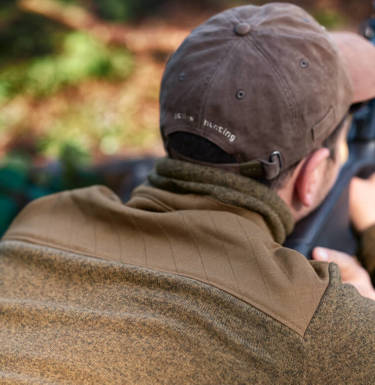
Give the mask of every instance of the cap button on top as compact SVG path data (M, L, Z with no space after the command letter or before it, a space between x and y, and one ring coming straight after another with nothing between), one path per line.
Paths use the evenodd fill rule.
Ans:
M241 36L245 36L246 35L250 32L251 28L251 26L247 23L240 23L235 26L234 31L237 35Z

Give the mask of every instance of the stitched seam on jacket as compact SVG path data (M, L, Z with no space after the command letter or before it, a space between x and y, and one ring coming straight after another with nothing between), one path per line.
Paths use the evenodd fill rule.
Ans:
M204 281L191 275L177 272L154 268L144 265L136 265L128 262L124 263L116 261L109 261L105 256L95 255L89 252L82 251L83 254L67 247L55 245L25 236L13 236L6 237L2 242L8 242L6 241L25 243L28 247L37 246L44 246L52 250L56 250L68 252L77 255L85 256L99 260L105 260L105 261L126 266L139 267L168 274L172 274L191 279L195 281L220 290L255 308L259 311L268 316L277 322L303 338L305 331L293 323L286 320L281 320L279 316L266 307L259 303L258 301L251 298L246 298L238 293L231 292L226 288L219 284L211 282L210 280ZM31 242L32 246L26 244Z

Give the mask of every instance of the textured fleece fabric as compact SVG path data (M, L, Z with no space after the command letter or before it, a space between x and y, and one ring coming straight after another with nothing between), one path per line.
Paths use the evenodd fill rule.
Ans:
M352 286L341 283L337 265L313 262L275 242L271 224L257 212L281 205L276 196L269 200L265 194L262 206L258 198L253 210L224 202L217 187L206 195L174 193L142 185L125 207L111 191L103 187L94 187L50 196L32 203L20 214L0 244L0 384L316 384L373 384L375 376L375 303L360 296ZM239 190L242 180L233 180L233 194L243 201L247 192ZM289 223L282 214L274 212L278 223ZM255 183L249 190L254 197L260 194Z

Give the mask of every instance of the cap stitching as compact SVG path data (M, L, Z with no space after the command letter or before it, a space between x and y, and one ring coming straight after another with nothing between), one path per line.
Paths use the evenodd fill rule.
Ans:
M322 118L312 126L311 131L313 143L316 145L317 143L318 142L323 140L330 135L331 132L330 132L323 137L322 136L322 131L324 132L321 127L326 121L329 118L334 121L336 116L335 117L335 112L333 106L331 105L330 104L329 108ZM336 125L335 123L331 123L331 131L333 131ZM333 120L331 116L331 115L333 114L334 115ZM346 113L345 116L346 118Z
M255 47L260 53L271 67L272 70L276 76L278 80L281 87L281 90L285 99L284 100L288 107L291 113L293 121L294 128L297 128L297 114L295 106L297 105L296 100L292 91L287 82L277 68L273 63L272 59L262 48L257 42L253 35L250 32L249 36ZM292 102L289 101L292 100Z
M282 83L285 81L277 69L277 67L273 65L272 58L258 45L256 40L253 35L253 30L250 30L247 36L249 40L247 41L251 40L255 47L262 56L271 66L273 71L277 77L283 93L284 93L284 86ZM292 109L292 115L293 119L296 119L295 109L293 107L289 102L289 98L287 96L286 100L286 104L288 104L289 104L291 111ZM286 85L285 90L287 94L289 90L290 92L294 102L296 105L296 100L293 95L291 90L286 81L285 80ZM237 22L242 23L247 21L241 21L235 14L234 17L235 18ZM284 95L284 97L289 95Z
M202 98L202 105L199 111L198 122L197 126L199 130L200 129L202 125L203 117L203 113L206 109L206 106L208 102L208 95L211 90L212 83L213 83L216 78L220 65L225 59L229 60L230 56L230 54L233 50L239 43L239 41L235 42L235 39L230 39L226 45L228 45L232 42L234 42L234 44L230 47L229 51L222 55L222 57L215 63L216 67L215 71L212 75L210 80L208 82L206 89Z

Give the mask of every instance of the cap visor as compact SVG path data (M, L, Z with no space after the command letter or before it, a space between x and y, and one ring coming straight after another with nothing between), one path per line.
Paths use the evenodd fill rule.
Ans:
M375 97L375 46L363 37L357 34L348 32L332 32L330 34L335 42L340 52L346 66L347 71L351 81L353 90L353 98L352 103L356 103L369 100Z

